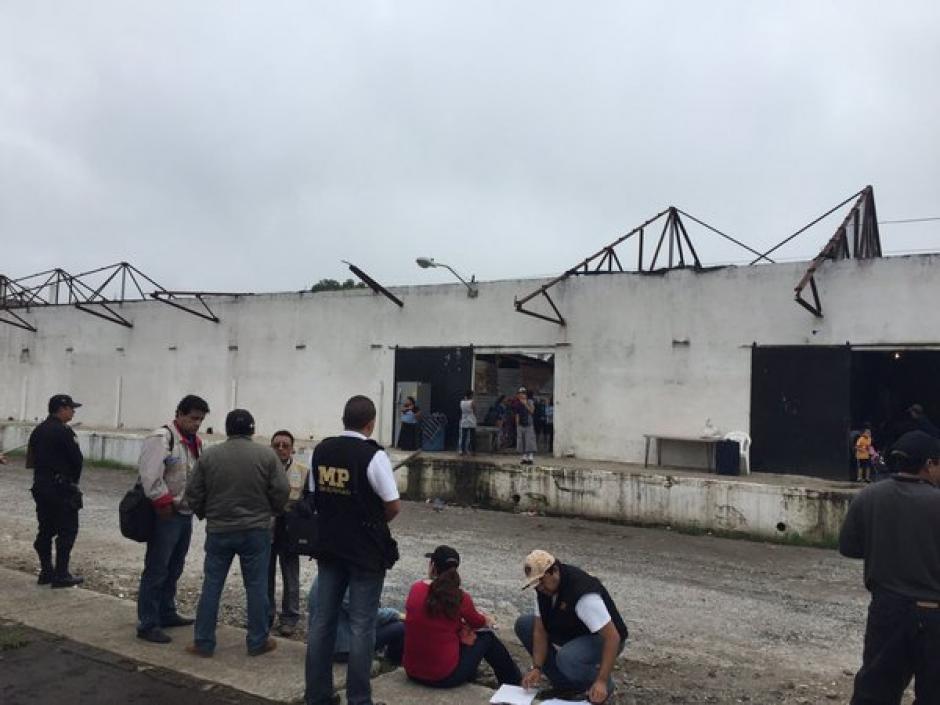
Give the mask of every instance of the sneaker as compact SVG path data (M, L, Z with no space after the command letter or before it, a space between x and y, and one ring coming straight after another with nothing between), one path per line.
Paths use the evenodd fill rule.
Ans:
M277 647L277 641L274 639L269 637L260 647L248 651L248 656L260 656L275 650Z
M137 631L137 638L156 644L166 644L171 642L172 638L164 632L159 627L155 627L150 629Z
M70 573L62 577L53 577L51 580L51 588L68 588L77 586L82 584L84 581L83 577L79 576L72 576Z
M180 627L189 626L194 624L195 620L191 618L184 617L178 614L173 614L172 616L161 619L161 626L165 628Z
M185 647L185 651L190 654L196 656L203 658L210 658L214 655L212 652L206 651L197 646L194 642Z
M46 585L50 584L53 580L53 573L50 571L43 570L38 574L37 585Z

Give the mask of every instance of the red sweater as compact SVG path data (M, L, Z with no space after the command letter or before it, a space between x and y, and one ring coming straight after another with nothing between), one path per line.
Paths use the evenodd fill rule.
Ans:
M474 629L485 627L485 618L475 608L471 597L463 591L458 617L452 620L444 616L431 617L425 607L430 585L421 580L412 586L406 601L406 611L403 665L408 676L426 681L438 681L450 675L458 664L460 643L458 634L462 621Z

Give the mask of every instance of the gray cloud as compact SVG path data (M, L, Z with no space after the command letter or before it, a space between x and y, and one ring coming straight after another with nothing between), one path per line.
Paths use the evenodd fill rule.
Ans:
M882 219L936 215L939 95L933 77L940 60L940 6L927 0L894 7L879 2L695 3L428 2L322 3L4 3L0 8L0 271L15 276L59 264L75 271L126 258L169 287L235 290L292 290L323 277L346 276L338 260L351 259L385 283L445 281L445 276L413 266L415 255L429 254L484 279L556 273L672 203L757 247L768 247L867 183L873 183ZM887 251L940 247L940 223L883 227L882 236ZM835 228L839 216L780 251L783 257L812 257ZM697 247L707 262L745 260L745 254L702 232Z

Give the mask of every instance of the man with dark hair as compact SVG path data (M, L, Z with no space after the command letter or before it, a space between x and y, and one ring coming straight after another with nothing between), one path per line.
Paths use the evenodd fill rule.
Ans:
M283 513L275 518L268 576L269 621L272 627L277 616L276 587L277 564L280 563L282 582L282 602L278 632L281 636L290 637L294 632L300 617L299 555L290 551L285 519ZM279 430L271 437L271 446L278 458L289 483L290 493L285 512L289 511L301 497L309 474L309 467L294 459L294 437L288 430Z
M346 693L349 705L372 705L370 675L375 635L375 622L386 571L399 557L387 525L399 513L401 505L389 458L382 448L370 438L374 430L376 416L375 405L366 396L354 396L346 403L343 414L344 433L325 439L314 448L308 491L313 492L318 518L318 538L314 552L318 562L318 578L311 588L310 603L316 603L317 609L311 614L307 643L306 670L306 704L327 705L334 702L332 660L337 632L337 621L345 592L349 591L348 611L350 635Z
M83 458L75 432L67 425L74 417L75 409L82 405L66 394L56 394L49 399L48 408L49 416L32 431L28 443L26 467L34 469L34 482L31 490L36 505L38 532L34 544L40 562L39 585L51 584L52 588L64 588L82 584L83 578L71 575L69 568L70 554L77 536L82 498L78 485L82 470ZM56 557L53 565L52 552L53 539L55 539Z
M162 628L191 625L194 620L179 615L176 606L177 583L183 571L192 533L192 511L184 500L187 479L201 452L202 442L197 433L209 410L207 402L196 395L187 395L178 404L173 421L155 430L144 440L138 462L139 481L146 495L151 501L157 518L152 536L148 542L139 587L137 637L149 642L163 644L172 641Z
M255 430L254 417L245 409L235 409L227 415L225 424L227 441L206 450L196 463L185 492L185 500L197 517L206 519L204 579L196 616L193 643L185 649L195 656L212 657L216 646L216 629L220 599L228 572L235 555L239 557L246 594L247 628L246 643L249 656L259 656L275 649L278 643L269 636L267 593L267 571L270 557L272 517L283 512L290 490L287 478L271 448L251 441Z
M523 589L535 586L535 613L518 617L515 626L515 633L532 657L532 666L521 682L525 688L535 687L543 674L549 679L558 697L569 696L581 697L586 692L590 703L605 703L613 689L612 671L616 658L625 646L628 630L607 590L598 579L575 566L562 563L545 550L535 550L528 555L524 564L526 579Z
M839 550L846 557L864 559L864 579L871 596L865 635L862 667L856 675L852 705L899 703L903 693L913 677L916 703L940 703L940 605L940 440L919 429L903 434L889 451L888 466L895 472L888 480L871 485L860 492L851 503L840 533Z

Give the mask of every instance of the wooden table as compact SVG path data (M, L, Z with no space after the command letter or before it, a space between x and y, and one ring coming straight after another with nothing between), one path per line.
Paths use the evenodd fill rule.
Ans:
M651 441L655 439L656 443L656 465L662 466L661 456L662 441L670 441L701 444L704 446L706 455L706 468L711 472L714 468L714 453L716 444L724 438L717 436L688 436L668 434L643 434L645 439L645 454L644 467L648 467Z

